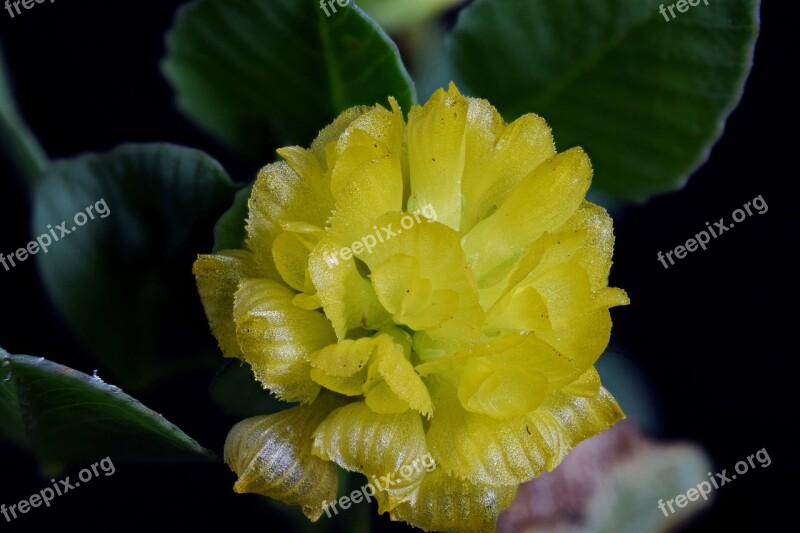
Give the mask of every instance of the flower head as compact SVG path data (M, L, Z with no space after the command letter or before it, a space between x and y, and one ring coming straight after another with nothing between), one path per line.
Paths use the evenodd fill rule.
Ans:
M379 483L375 494L380 511L428 530L490 531L520 484L556 466L577 443L611 426L623 416L615 400L602 386L593 365L608 343L611 326L609 307L629 303L624 291L607 286L613 246L612 221L603 209L584 200L593 174L589 159L579 147L558 154L546 121L530 113L507 125L488 101L461 96L453 84L410 112L407 123L397 105L351 108L322 131L309 149L290 147L277 151L283 160L266 166L256 178L249 203L247 248L198 257L194 270L207 315L224 355L246 360L263 386L281 399L301 404L279 413L243 421L231 431L225 449L226 460L238 475L237 492L255 492L300 505L309 518L316 520L337 495L337 464ZM436 468L419 468L415 460L432 456Z

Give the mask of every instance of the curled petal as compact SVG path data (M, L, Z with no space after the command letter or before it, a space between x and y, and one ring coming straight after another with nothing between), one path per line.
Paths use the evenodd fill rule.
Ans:
M349 246L374 231L372 221L388 212L398 211L402 209L404 182L402 163L404 124L402 112L392 98L392 111L376 106L352 122L339 138L336 146L337 158L331 174L331 192L335 200L335 207L330 220L330 232L341 244Z
M458 401L449 400L454 395L446 389L449 385L437 385L434 394L448 400L437 405L437 416L433 417L427 436L431 451L445 470L474 482L496 486L519 484L556 467L571 449L580 442L606 429L624 417L617 403L603 387L593 397L586 397L588 384L579 378L574 388L570 385L548 394L544 402L535 410L523 416L499 420L466 411Z
M317 396L320 386L309 378L311 368L307 359L311 354L336 341L329 321L319 312L302 309L292 304L294 293L278 283L267 280L244 280L235 296L234 313L238 341L243 353L243 358L250 364L257 379L266 387L286 401L310 402Z
M364 383L367 378L367 365L374 350L374 340L370 338L362 338L357 340L346 339L331 345L311 355L310 360L312 368L311 377L314 381L331 390L350 396L361 394Z
M570 218L581 204L590 185L592 173L591 164L583 149L574 148L551 158L540 165L520 182L496 212L476 225L463 239L464 251L474 270L478 281L505 271L517 261L527 247L545 232L555 230ZM536 199L536 209L531 209L531 199Z
M313 153L324 169L329 173L336 159L335 155L337 140L350 124L364 114L374 108L367 106L354 106L344 111L330 124L322 129L311 145L310 152ZM329 158L329 151L332 155Z
M463 253L458 232L434 220L418 215L389 214L378 222L380 226L397 233L378 247L370 254L364 257L364 261L375 275L371 283L382 300L391 308L401 312L403 294L428 292L431 303L448 310L454 309L444 323L429 331L416 331L414 339L415 351L425 360L482 340L481 326L484 320L484 314L477 297L477 286L470 267ZM405 287L391 281L390 276L378 274L388 264L387 268L402 276ZM430 286L409 287L408 282L414 279L415 271L430 282ZM437 311L429 311L432 315L425 315L422 309L417 308L413 310L426 320L441 319L443 315ZM417 302L416 297L406 302L406 309ZM420 335L428 337L427 346L422 341ZM403 224L404 218L406 222L413 221L413 225Z
M243 250L226 250L213 255L199 255L193 266L193 272L196 277L199 293L211 328L225 357L239 358L243 355L236 336L236 327L233 317L234 295L242 278L258 277L259 270L250 252Z
M378 301L369 281L362 276L353 257L345 258L346 254L341 253L348 248L340 248L329 236L321 240L309 256L309 271L326 316L331 320L338 339L344 339L347 331L355 328L376 329L382 326L391 324L391 317Z
M320 228L324 226L330 211L333 207L333 198L330 193L328 185L329 180L323 172L315 158L308 152L288 149L280 152L290 160L277 162L266 166L261 170L254 183L248 205L247 236L247 246L254 254L257 262L268 278L277 280L281 278L273 259L272 251L275 240L287 227L296 232L299 226L306 228Z
M556 154L555 145L550 128L542 117L532 114L526 114L507 125L494 107L486 100L467 98L469 106L466 128L466 159L462 184L463 200L463 215L460 227L461 233L468 233L470 229L497 209L521 180L543 162Z
M421 376L439 375L452 382L456 382L464 377L465 370L470 368L470 362L473 358L491 360L494 367L503 366L528 368L528 372L541 373L547 380L547 390L557 390L575 380L586 371L577 364L575 360L560 353L532 333L511 333L503 336L491 342L458 353L452 356L441 358L431 363L426 363L415 367Z
M431 279L420 277L420 271L416 258L409 256L398 254L391 257L372 273L371 279L377 296L383 307L393 314L394 323L407 325L414 330L428 330L435 329L454 317L458 308L459 298L455 291L448 289L434 289Z
M312 434L320 423L332 410L342 404L330 394L319 399L312 405L294 407L273 415L255 417L242 421L232 428L226 440L224 454L225 461L238 477L233 489L238 493L255 493L274 498L291 505L300 505L305 515L315 521L322 515L325 501L336 499L338 487L338 476L335 465L316 456L311 453Z
M386 493L378 498L383 512L391 509L402 501L413 499L425 470L417 467L410 476L402 476L403 466L418 464L428 453L422 422L419 413L409 410L401 414L381 414L374 411L362 402L353 402L336 410L320 424L314 435L314 453L324 459L334 461L345 469L363 473L378 491Z
M427 531L434 531L468 533L490 533L494 531L499 513L512 502L517 491L517 485L493 486L482 484L476 484L447 473L442 469L436 469L424 477L419 488L416 503L402 503L391 511L391 519L409 522Z
M298 291L304 291L306 287L306 275L309 253L316 243L315 238L298 233L285 231L278 235L273 243L273 261L283 280L292 288Z
M424 106L415 106L409 114L407 136L411 194L409 212L418 206L433 205L440 222L454 229L459 230L461 215L461 185L465 162L465 133L468 103L466 98L461 95L452 82L447 92L439 88Z
M548 379L527 357L505 358L475 357L467 361L460 381L458 393L460 401L466 410L499 419L520 416L533 410L543 401L548 391Z
M403 412L409 407L428 417L432 414L433 406L427 388L409 361L401 345L393 341L388 334L381 334L376 338L377 344L375 357L370 366L364 389L367 404L376 411L389 413L398 412Z

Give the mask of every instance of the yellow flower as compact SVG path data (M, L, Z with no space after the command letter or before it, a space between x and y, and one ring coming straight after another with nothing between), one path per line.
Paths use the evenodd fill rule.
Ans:
M249 203L247 248L198 257L194 269L205 310L224 355L246 360L263 386L284 401L301 403L282 412L243 421L230 432L225 449L226 461L238 475L236 492L255 492L297 505L314 521L337 496L337 464L383 486L374 488L380 511L427 530L493 531L498 513L512 501L518 485L556 466L577 443L608 428L624 416L613 398L602 386L593 365L608 343L611 325L608 308L629 303L625 292L607 285L613 247L612 221L603 209L584 200L593 174L589 159L579 147L558 154L545 120L530 113L507 125L487 101L462 96L453 84L410 112L407 125L398 105L351 108L322 131L309 149L290 147L277 151L283 160L266 166L258 175ZM432 456L436 467L422 469L415 460Z

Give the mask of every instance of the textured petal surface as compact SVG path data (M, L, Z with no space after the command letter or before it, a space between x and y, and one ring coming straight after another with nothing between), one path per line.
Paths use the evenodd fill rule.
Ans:
M279 162L268 165L261 170L254 183L248 204L249 212L247 224L247 246L254 254L257 262L268 278L276 280L281 279L274 262L272 249L274 241L283 230L283 225L291 223L301 223L305 226L323 227L333 203L327 184L315 159L304 153L305 160L314 171L309 172L309 176L300 176L287 162Z
M432 402L426 387L404 353L401 345L397 344L386 334L382 334L377 338L378 342L375 355L375 359L371 366L364 388L367 404L371 406L370 396L374 387L380 386L379 392L383 397L387 396L389 391L410 408L426 416L430 416L433 409ZM373 402L378 406L380 402ZM382 387L385 382L386 388Z
M405 499L414 498L421 479L426 473L426 469L414 468L414 462L424 458L428 453L422 421L419 414L410 410L400 414L381 414L375 412L362 402L354 402L336 410L320 425L314 436L314 453L322 458L334 461L346 469L363 473L378 491L386 493L380 499L383 512L392 508ZM401 472L407 472L406 465L411 465L415 472L404 477Z
M481 329L484 319L484 314L477 297L477 285L461 248L458 232L438 222L423 218L405 231L400 214L392 214L379 221L383 227L398 228L398 234L376 247L372 254L364 258L371 271L377 274L371 281L379 298L406 319L437 324L433 328L426 330L415 330L415 349L420 357L424 359L437 357L453 349L478 342L482 337ZM428 350L423 350L417 343L420 333L429 336ZM394 281L380 275L384 269L391 269L400 280ZM439 307L428 309L418 301L422 292L428 297L424 300ZM430 280L428 288L413 284L421 279ZM437 309L443 309L451 314L444 314ZM406 301L405 314L401 308ZM457 306L452 313L454 302Z
M521 180L543 162L556 154L555 144L549 127L541 117L533 114L524 115L506 126L496 109L485 100L468 98L468 118L466 126L466 157L463 174L462 188L464 209L460 229L465 234L479 222L494 212L504 201Z
M463 239L464 251L479 280L506 270L519 258L527 247L545 232L556 229L569 219L581 203L590 185L592 170L588 157L581 149L575 148L548 159L522 180L493 214L476 225ZM535 202L536 209L531 209L531 202Z
M325 313L332 323L338 339L343 339L349 330L356 328L377 329L392 324L390 315L379 302L369 280L363 276L351 255L346 260L343 251L330 237L324 237L310 254L309 263L310 275Z
M214 255L200 255L193 265L193 272L196 277L199 293L210 325L224 356L241 358L242 354L236 335L236 327L233 316L234 295L241 280L245 278L257 277L259 272L251 253L243 250L226 250Z
M413 524L427 531L438 531L472 533L492 533L495 529L495 524L499 513L511 503L517 491L517 485L512 485L496 487L472 483L448 474L439 468L424 477L419 488L416 503L409 502L403 503L391 511L392 520L403 520Z
M342 403L331 396L318 398L315 404L291 408L276 414L246 419L232 428L226 440L224 456L225 461L238 477L233 489L239 493L255 493L275 498L289 504L301 506L305 515L315 522L323 512L323 502L336 499L338 487L338 476L335 464L319 458L311 453L313 433L324 418Z
M407 136L411 191L408 211L413 211L417 206L432 205L436 211L440 222L455 229L459 229L461 214L461 183L464 170L466 146L465 137L468 103L452 83L447 91L440 89L435 92L424 106L416 106L409 114Z
M586 388L581 382L580 387L574 390L568 386L549 394L543 404L527 415L504 420L494 419L466 411L447 389L450 385L445 384L434 387L434 397L442 398L442 402L437 404L437 416L433 417L427 436L431 452L440 462L443 469L478 483L496 486L519 484L557 466L563 457L578 443L606 429L624 417L612 395L602 388L592 397L584 396Z
M293 292L277 283L267 280L243 280L235 296L234 313L238 341L243 353L243 359L250 364L257 379L267 388L284 400L307 402L312 401L319 391L319 386L310 379L310 365L306 357L336 340L329 322L322 313L297 308L292 302Z
M399 211L402 207L404 183L401 158L403 149L404 125L402 113L393 100L393 111L378 106L354 120L342 134L336 145L337 159L331 175L331 192L335 200L335 207L331 219L331 233L343 245L352 245L373 231L372 220L388 212Z

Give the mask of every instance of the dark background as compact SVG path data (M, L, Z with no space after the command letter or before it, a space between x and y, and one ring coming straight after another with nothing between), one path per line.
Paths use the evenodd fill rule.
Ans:
M765 447L773 462L716 491L717 504L686 530L698 532L725 525L765 526L789 515L799 463L794 453L797 417L797 343L789 340L796 333L798 232L792 195L796 192L796 114L785 75L797 65L787 48L794 22L788 3L767 0L762 7L762 32L742 103L729 119L724 136L685 189L630 209L615 218L617 241L611 284L627 289L633 305L615 309L613 339L630 363L639 366L659 407L662 439L698 441L710 454L719 472ZM67 157L86 151L105 151L123 142L169 141L203 149L221 161L237 181L251 179L255 171L198 130L174 108L173 97L157 66L164 53L163 36L180 1L61 1L39 4L13 19L0 10L0 34L20 108L52 158ZM286 529L262 498L236 495L230 490L235 478L222 463L148 466L119 464L113 477L101 477L56 500L50 509L37 508L8 525L0 517L0 531L76 525L87 530L134 529L167 522L189 528L212 524ZM0 269L0 345L10 352L43 356L88 373L98 366L61 322L40 288L34 263L29 261L8 272ZM209 375L189 375L138 398L219 455L227 432L237 419L223 415L208 397ZM0 252L12 251L30 240L28 198L3 159L0 180ZM32 456L0 443L0 503L13 504L48 485ZM731 212L761 194L770 208L766 214L753 216L667 270L656 259L656 252L670 250L723 216L729 223Z

